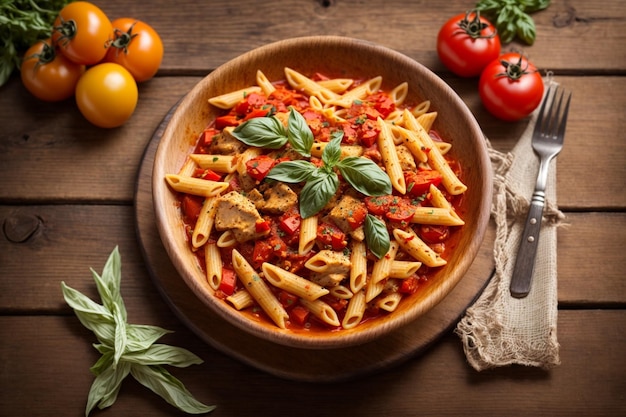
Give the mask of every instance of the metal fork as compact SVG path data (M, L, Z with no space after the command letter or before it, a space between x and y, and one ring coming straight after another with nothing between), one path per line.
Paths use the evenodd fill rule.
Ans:
M510 285L510 292L513 297L520 298L526 297L529 293L533 274L545 200L545 192L550 162L562 150L571 94L555 87L549 107L546 103L550 101L552 87L548 91L540 109L532 139L532 148L540 159L540 165L536 183L519 248ZM561 109L565 99L565 104L563 110Z

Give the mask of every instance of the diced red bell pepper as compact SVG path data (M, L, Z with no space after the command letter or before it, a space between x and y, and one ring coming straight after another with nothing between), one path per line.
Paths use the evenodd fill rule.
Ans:
M184 215L188 220L190 222L194 223L196 222L201 211L204 200L204 198L202 197L185 194L181 201L181 208Z
M261 155L247 161L246 164L247 173L254 179L258 181L262 181L267 175L274 166L276 162L276 160L266 155Z
M220 284L218 289L225 294L229 296L233 294L236 287L237 276L233 269L226 268L222 268L222 276Z
M228 114L226 115L217 117L215 120L215 124L216 128L221 129L231 126L237 126L240 124L240 120L236 115Z
M245 121L249 120L253 118L264 117L268 116L270 112L270 109L253 109L251 112L247 113L245 117L244 116L243 121Z
M236 105L235 109L236 113L241 115L245 115L250 112L250 109L258 108L264 105L266 101L266 99L264 95L257 93L250 93L246 95L245 99Z
M212 181L220 181L222 177L221 176L221 175L208 168L206 169L199 168L194 171L194 177Z
M317 231L316 239L326 247L329 247L337 251L344 249L347 245L345 234L336 226L330 223L324 223L319 224Z
M382 93L378 93L368 97L368 101L374 102L374 107L380 114L383 119L387 118L395 109L395 103L389 95Z
M294 306L289 312L290 320L295 324L300 326L304 326L307 322L311 312L304 307L299 305Z
M263 262L270 261L273 255L273 250L271 244L266 240L257 240L254 245L252 256L252 260L255 267L261 266Z
M296 211L289 211L280 216L278 225L280 229L290 236L296 234L299 230L301 222L301 218L300 214Z
M206 128L202 133L200 137L200 145L203 146L209 146L212 142L215 135L219 134L219 131L213 128Z
M420 170L416 172L405 172L405 180L407 188L407 192L411 195L417 197L421 196L428 192L431 184L432 184L438 187L442 180L441 174L435 170Z
M373 146L376 142L380 132L377 122L373 120L367 119L361 126L359 133L359 137L361 144L365 147L369 147Z
M269 221L262 219L260 219L256 221L255 225L255 229L256 233L263 233L269 231L271 227L271 225Z

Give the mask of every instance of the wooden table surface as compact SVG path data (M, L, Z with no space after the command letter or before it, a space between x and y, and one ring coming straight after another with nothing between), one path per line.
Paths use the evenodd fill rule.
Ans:
M218 405L213 416L286 415L311 416L507 415L626 416L626 335L626 254L626 194L623 187L626 176L626 31L626 9L621 1L554 0L548 9L532 15L537 25L537 42L524 50L540 69L553 71L558 82L574 92L565 147L558 159L558 202L570 225L558 230L558 337L562 364L551 370L513 366L477 372L466 363L460 339L450 331L425 351L386 370L350 381L318 383L285 380L244 364L204 342L175 316L152 282L136 234L134 194L140 160L156 128L172 106L206 74L224 62L260 45L289 37L326 34L348 36L373 41L408 55L436 72L461 95L497 149L510 150L528 122L505 123L494 119L480 105L476 79L461 79L448 72L438 60L435 48L437 30L448 17L472 7L472 1L336 0L215 0L204 4L190 0L142 2L96 1L110 17L130 16L150 22L162 36L166 52L158 77L140 86L140 100L134 116L123 127L104 131L85 122L72 101L54 104L41 102L29 95L15 75L0 91L0 259L0 416L81 416L93 377L88 369L98 358L92 333L82 327L61 296L61 281L95 298L96 294L89 267L99 271L116 244L122 256L122 291L132 323L152 324L176 331L162 341L189 349L204 360L204 364L171 370L201 402ZM183 415L129 377L112 409L91 415L140 416L176 416Z

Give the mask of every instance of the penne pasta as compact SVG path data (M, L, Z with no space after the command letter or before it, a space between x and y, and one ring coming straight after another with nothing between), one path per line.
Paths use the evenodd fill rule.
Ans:
M361 321L363 317L366 308L365 295L363 291L358 291L350 300L347 307L345 315L342 321L342 327L345 329L350 329L356 327Z
M403 261L394 260L391 264L389 275L390 278L405 279L410 277L417 273L422 264L421 262Z
M414 223L430 225L460 226L466 223L453 212L449 209L436 207L417 207L413 216L410 221Z
M257 70L256 76L256 80L257 84L261 89L265 95L265 96L269 97L276 89L273 84L269 81L265 75L261 70Z
M183 166L181 168L178 173L178 175L182 176L189 177L193 176L194 173L197 166L197 165L193 159L189 158L188 158L185 162Z
M193 248L198 248L204 245L208 240L214 224L215 212L217 197L207 197L205 199L193 231L191 240Z
M339 299L349 299L353 297L353 294L351 290L343 285L336 285L338 286L331 287L329 291L329 294Z
M240 290L229 296L225 299L234 306L238 310L242 310L246 308L250 307L254 304L254 300L248 292L244 290Z
M402 298L402 294L397 292L390 292L377 300L375 304L379 308L388 312L392 312L396 310Z
M398 249L398 243L394 241L391 241L389 250L386 255L379 259L375 261L372 271L371 276L370 283L375 284L383 280L388 278L390 273L392 264L395 259L396 254Z
M418 261L430 267L437 267L445 265L447 262L442 258L425 243L414 233L410 233L400 229L395 229L393 232L394 237L402 249Z
M301 299L300 302L303 306L309 310L312 314L325 323L331 326L341 326L336 312L331 306L324 302L318 299L319 300L310 301L305 299Z
M408 94L408 84L407 82L403 82L396 87L392 90L391 89L390 96L391 98L394 102L396 106L399 106L403 104L405 99Z
M316 216L312 216L307 218L301 219L299 238L299 242L298 253L302 255L309 253L313 247L315 243L316 235L317 237L318 217Z
M281 328L286 328L286 321L289 317L288 314L263 280L243 256L235 249L232 252L232 265L239 279L245 288L268 316L272 319L277 326Z
M182 192L198 196L211 197L217 196L228 188L229 184L225 182L218 182L197 178L181 176L176 174L168 174L164 177L168 183L175 191Z
M237 159L234 155L219 155L197 154L193 154L189 157L201 168L206 169L210 169L216 172L221 173L231 173L235 172L237 164L236 165Z
M222 261L220 252L218 247L214 242L210 242L205 245L205 256L206 272L207 280L211 288L215 290L219 288L221 282L222 276Z
M265 277L269 283L292 294L310 301L317 299L329 293L329 290L295 274L292 273L272 264L266 262L262 264L262 269Z
M364 152L363 146L357 145L343 145L340 147L341 153L341 159L352 156L362 156ZM328 144L328 142L315 142L311 148L311 155L316 157L321 158L323 151Z
M232 231L233 230L227 230L223 232L222 232L217 240L216 245L221 248L226 248L236 246L237 242L235 235Z
M223 94L209 99L208 102L216 107L223 109L229 109L233 107L246 97L249 94L255 92L262 92L261 87L257 86L251 86L239 90Z
M367 270L366 247L364 242L360 241L356 241L352 243L350 259L351 266L350 273L350 288L353 293L359 292L365 285L367 281Z
M308 95L317 97L321 102L325 104L338 99L339 95L321 85L300 73L290 68L286 67L284 71L286 76L287 81L294 89L303 91Z
M321 80L316 82L324 88L328 89L335 93L340 94L344 93L349 87L353 84L354 80L349 78L333 78L335 79Z
M393 135L389 126L380 116L378 119L378 124L380 131L377 142L386 171L391 181L393 188L401 194L406 194L406 182L401 168L399 159L395 148L395 144L393 139Z
M429 151L429 162L433 168L440 172L442 176L442 182L447 191L453 195L458 195L463 193L467 190L467 186L460 181L447 162L424 128L420 125L412 114L408 110L404 110L404 119L405 127L416 132L420 140Z

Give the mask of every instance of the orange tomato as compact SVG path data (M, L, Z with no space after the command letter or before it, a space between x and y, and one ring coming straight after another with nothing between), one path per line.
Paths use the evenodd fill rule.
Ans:
M85 70L85 66L74 63L61 54L56 51L49 39L43 41L39 41L28 49L25 54L20 69L22 82L26 89L36 97L42 100L49 101L60 101L69 98L74 94L75 88L79 79Z
M113 21L112 25L114 29L114 37L109 43L109 47L105 59L106 62L113 62L124 66L133 76L137 82L143 82L152 78L156 73L160 66L163 56L163 45L160 36L151 26L144 22L130 18L120 18Z
M138 99L138 90L137 85L131 74L121 65L113 63L101 63L87 70L77 83L75 96L78 107L85 118L95 125L104 128L111 128L120 126L127 121L134 112Z
M78 1L67 4L60 12L53 25L52 39L53 43L58 45L61 53L74 62L86 65L93 65L99 62L104 58L107 51L107 43L112 36L113 32L111 21L101 9L91 3L82 1Z

